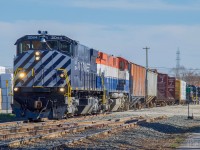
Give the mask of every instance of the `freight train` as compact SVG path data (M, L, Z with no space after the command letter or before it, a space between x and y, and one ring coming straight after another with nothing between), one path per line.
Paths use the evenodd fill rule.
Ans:
M157 71L148 69L147 71L145 67L136 64L131 61L121 57L116 57L83 45L76 41L65 36L59 35L50 35L45 31L39 31L37 35L26 35L18 39L15 44L16 46L16 56L14 59L14 84L13 88L14 94L12 108L17 117L22 117L30 120L34 120L42 118L59 119L68 116L72 116L78 114L86 115L87 114L99 113L107 111L122 111L134 108L140 108L145 106L152 107L159 104L163 105L168 104L172 104L186 100L184 91L186 84L184 81L178 80L165 74L159 73ZM144 83L148 83L146 88Z

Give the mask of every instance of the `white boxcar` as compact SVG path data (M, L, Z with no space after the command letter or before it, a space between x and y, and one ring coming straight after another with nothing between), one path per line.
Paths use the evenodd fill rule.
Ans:
M186 100L186 83L187 82L183 81L181 83L181 88L182 90L181 94L181 98L182 100Z
M153 71L148 70L147 76L148 82L148 96L155 96L153 97L157 96L157 73L151 72Z

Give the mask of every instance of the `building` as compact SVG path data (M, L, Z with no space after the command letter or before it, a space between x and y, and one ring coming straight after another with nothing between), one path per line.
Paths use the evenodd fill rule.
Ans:
M12 94L13 84L13 74L11 73L6 73L7 71L6 67L4 67L0 66L0 113L8 113L12 112L11 105L11 104L13 100Z

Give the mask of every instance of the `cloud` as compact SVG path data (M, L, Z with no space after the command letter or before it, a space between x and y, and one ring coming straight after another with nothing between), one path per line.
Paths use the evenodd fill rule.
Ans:
M162 0L66 0L59 0L59 3L58 1L50 0L38 0L38 3L40 3L43 5L58 5L64 7L75 7L91 9L111 9L130 10L165 10L172 11L170 10L179 11L200 10L200 4L199 2L194 0L190 0L190 3L177 2L177 3L173 1L170 4L170 1ZM37 0L31 0L34 2ZM51 3L48 2L51 1Z
M150 0L152 1L146 0L137 0L133 1L129 0L103 0L99 1L91 0L77 0L72 2L72 6L90 8L105 8L122 9L134 9L139 10L137 9L150 10L184 10L191 9L191 7L187 6L184 6L166 3L165 1L159 0ZM194 8L194 7L192 8L193 10Z
M145 65L145 52L142 48L146 46L150 47L149 54L149 66L154 67L166 67L171 68L176 65L176 50L179 48L181 52L181 65L188 67L194 67L198 68L199 59L200 53L199 49L200 45L199 41L200 29L200 25L187 26L181 25L150 25L152 26L145 25L141 26L133 25L110 25L74 23L69 24L65 23L50 21L37 21L33 20L31 21L18 21L14 23L0 22L0 36L1 34L0 41L1 49L2 53L0 61L0 65L11 66L13 60L13 56L15 52L15 48L14 44L17 39L18 38L27 34L37 34L38 29L45 30L49 31L49 34L61 35L65 35L80 42L82 44L102 51L116 56L120 56L124 57L133 62L138 64Z

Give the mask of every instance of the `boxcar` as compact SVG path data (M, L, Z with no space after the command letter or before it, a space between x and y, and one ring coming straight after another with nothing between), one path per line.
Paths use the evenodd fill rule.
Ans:
M143 101L144 103L145 93L145 83L146 73L146 69L142 66L132 63L130 63L129 71L130 73L130 104L131 102L130 107L139 107L139 106Z
M177 78L175 85L175 98L177 103L180 104L186 103L186 82L182 80L178 80Z
M171 104L175 103L175 88L176 78L174 77L169 77L168 75L168 98L170 101L171 102L173 103Z
M157 96L157 101L156 99L157 104L161 105L165 105L167 104L169 105L175 103L175 78L167 76L169 75L167 74L158 73L157 83L158 81L157 88L158 89Z
M147 73L148 85L148 90L147 95L148 93L148 98L146 102L145 102L147 106L152 106L153 103L155 103L155 101L157 94L157 73L154 72L150 70L149 69Z

